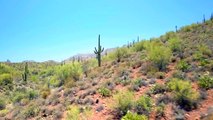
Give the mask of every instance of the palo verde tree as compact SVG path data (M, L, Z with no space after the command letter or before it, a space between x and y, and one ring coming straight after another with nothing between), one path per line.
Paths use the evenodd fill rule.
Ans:
M95 47L94 53L96 54L96 57L98 61L98 65L100 68L101 64L101 54L104 50L104 48L102 48L101 44L100 46L100 36L99 34L98 41L98 48Z

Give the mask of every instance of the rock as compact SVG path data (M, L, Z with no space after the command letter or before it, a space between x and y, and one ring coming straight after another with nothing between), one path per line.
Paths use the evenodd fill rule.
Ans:
M99 103L99 99L96 99L96 102L94 103L98 104Z
M97 112L101 112L104 108L104 107L105 106L101 105L97 107L96 110Z

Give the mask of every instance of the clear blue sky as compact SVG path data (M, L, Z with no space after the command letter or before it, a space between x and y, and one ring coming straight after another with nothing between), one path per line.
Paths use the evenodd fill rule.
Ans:
M101 41L103 46L107 48L120 46L140 36L140 38L147 39L151 37L157 37L167 31L174 30L176 24L178 27L202 20L203 14L205 14L208 19L213 11L213 0L0 0L0 61L5 61L8 59L14 62L19 62L25 60L33 60L37 61L54 60L60 61L78 53L92 53L95 46L97 46L97 40L98 34L101 34Z

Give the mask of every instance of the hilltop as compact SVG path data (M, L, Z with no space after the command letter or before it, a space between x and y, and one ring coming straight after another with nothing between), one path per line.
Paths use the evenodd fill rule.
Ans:
M182 120L182 119L191 120L199 119L210 120L213 118L213 18L202 22L182 27L174 31L170 31L158 38L154 38L147 40L140 40L130 45L118 48L106 54L103 54L101 67L98 67L97 59L93 58L81 61L70 59L65 62L59 63L52 61L39 63L35 62L9 63L0 63L0 119L5 119L9 120L16 119L23 120L21 119L37 120L41 119L50 120L57 120L61 119L72 120L120 120L155 120L169 120L173 119Z

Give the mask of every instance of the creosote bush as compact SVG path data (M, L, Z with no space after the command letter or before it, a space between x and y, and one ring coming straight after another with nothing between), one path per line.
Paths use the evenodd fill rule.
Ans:
M69 82L77 81L81 78L82 74L82 68L81 63L77 62L73 62L75 63L70 63L65 65L58 68L57 74L58 78L60 81L60 85L69 84L70 84Z
M26 119L27 118L33 117L37 116L40 110L39 107L33 104L30 104L23 112L23 113Z
M97 91L104 97L109 97L111 95L111 91L108 89L104 87L102 87Z
M89 116L90 118L91 113L91 109L89 107L81 108L79 106L75 105L72 105L67 108L67 113L66 120L84 120L88 119Z
M123 116L121 120L148 120L148 117L144 115L138 115L137 113L127 112L128 113L124 116Z
M12 85L13 81L12 80L12 76L10 74L6 73L2 74L0 76L0 89L4 88L11 89L12 89Z
M160 71L162 71L166 69L166 65L169 63L171 55L171 51L170 48L160 45L152 44L154 46L149 47L148 51L147 49L148 53L148 59L152 61L158 69Z
M175 79L175 78L173 79L167 83L168 88L172 91L175 98L176 103L181 107L186 110L191 110L197 108L198 101L199 97L199 93L196 91L192 89L192 86L190 82L181 80L179 79Z
M79 120L80 118L80 110L78 106L77 106L71 105L73 106L68 107L66 120Z
M107 57L103 58L109 60L116 60L118 62L122 61L120 60L129 56L130 52L128 49L129 48L123 47L120 48L118 48L114 51L108 54Z
M180 71L186 72L190 67L190 65L184 60L180 60L182 61L179 61L177 65L177 69L182 70Z
M0 99L0 110L1 110L5 109L6 105L5 101L2 99Z
M144 41L139 41L141 42L136 43L133 48L134 50L134 51L138 52L144 50L145 49L144 45Z
M208 75L204 75L200 77L198 83L201 88L208 89L213 88L213 77L212 77Z
M170 49L174 52L182 52L182 47L181 40L177 37L173 37L175 38L170 38L168 42L169 44Z
M113 104L113 108L117 111L120 116L122 116L126 114L128 110L130 110L133 104L133 93L128 91L119 91L117 94L113 95L113 98L115 102Z
M152 103L153 103L151 98L149 96L145 95L142 96L136 101L135 106L136 112L139 114L144 114L148 115L150 112L152 107Z

